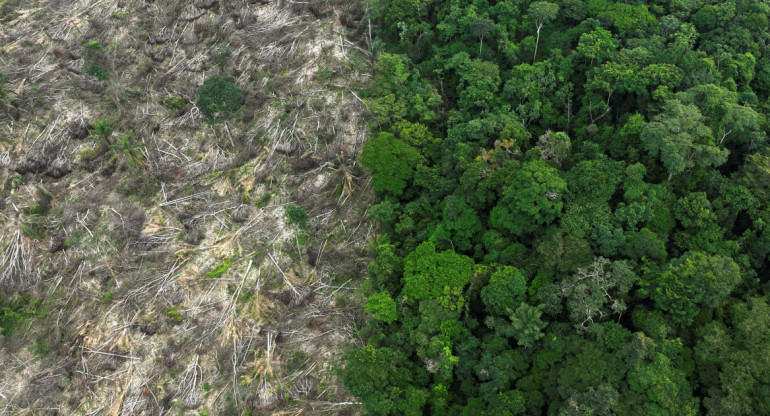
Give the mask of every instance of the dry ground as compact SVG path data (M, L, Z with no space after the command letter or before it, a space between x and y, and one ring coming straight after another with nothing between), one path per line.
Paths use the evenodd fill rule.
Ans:
M0 339L0 415L136 415L357 414L361 409L341 386L335 369L364 321L357 289L363 277L373 230L365 212L370 200L369 179L355 160L367 133L359 91L369 78L368 28L360 2L267 0L10 0L0 3L0 73L4 78L0 127L0 306L19 299L25 307L13 309L24 317ZM244 91L245 106L236 117L222 124L206 125L196 104L198 86L210 75L233 75ZM132 164L126 154L102 145L88 129L103 119L119 121L112 136L139 143L140 164ZM302 207L310 219L304 228L286 222L285 209L293 204ZM96 61L108 80L100 81L87 66ZM101 49L96 59L82 45L97 42Z

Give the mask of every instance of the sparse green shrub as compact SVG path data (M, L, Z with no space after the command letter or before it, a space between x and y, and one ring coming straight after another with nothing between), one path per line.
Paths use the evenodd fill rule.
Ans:
M131 168L137 168L141 166L148 167L150 165L143 161L144 156L140 149L140 148L148 146L143 142L135 142L131 141L132 134L130 133L122 136L118 143L110 145L110 152L112 156L110 160L120 160L127 164Z
M176 324L180 324L185 321L184 320L184 316L182 314L179 310L179 306L175 305L166 309L166 315L172 322Z
M220 48L216 51L214 56L214 60L221 69L223 69L226 62L232 55L230 48L226 46Z
M229 258L227 258L219 265L212 271L208 273L207 277L210 278L218 278L222 276L230 267L232 260Z
M224 121L228 119L242 107L244 101L242 91L233 77L217 76L212 76L204 81L198 90L198 100L196 104L208 123L212 123Z
M20 224L21 231L30 238L37 240L42 240L45 235L46 227L43 216L37 215L31 215Z
M172 95L167 97L163 101L163 105L168 108L172 110L184 110L187 105L187 101L181 96Z
M100 139L105 140L108 144L111 135L119 123L119 119L109 120L106 116L102 120L97 120L93 123L93 127L89 130L90 134Z
M288 225L294 225L301 229L307 228L308 216L305 210L301 207L297 205L287 205L285 208L285 214Z
M106 81L109 79L109 75L103 66L105 61L104 50L100 42L95 40L95 41L88 42L83 44L84 73L93 76L101 81Z
M31 347L29 349L35 356L39 358L47 355L51 352L51 348L48 344L45 339L41 339L35 344Z
M0 304L0 335L9 336L18 328L22 326L25 322L41 313L39 309L39 300L32 299L27 296L19 296L12 301L6 304Z
M69 248L74 247L79 247L85 235L85 231L77 229L71 232L64 242L64 245Z
M272 199L272 195L269 193L264 193L260 198L255 204L258 208L262 208L266 206L267 206L268 202Z
M84 72L88 75L92 76L102 81L107 81L109 78L109 74L101 66L88 62L84 63Z
M100 153L98 149L98 145L93 147L85 147L78 151L78 157L81 162L86 163L94 160L99 157Z

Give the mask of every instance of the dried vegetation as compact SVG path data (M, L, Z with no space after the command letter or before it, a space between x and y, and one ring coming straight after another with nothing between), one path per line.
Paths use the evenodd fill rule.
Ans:
M360 410L338 382L335 369L345 348L356 341L362 318L356 288L363 272L372 229L364 210L370 197L369 180L355 160L365 136L364 105L355 91L366 84L370 68L364 10L359 2L236 0L190 0L8 1L0 5L0 73L5 78L0 125L0 307L16 299L36 300L14 315L22 316L12 333L0 331L0 415L45 414L123 415L202 414L355 414ZM198 87L211 75L233 76L243 91L244 107L225 123L207 124L195 104ZM285 206L299 206L309 218L304 228L287 222ZM110 133L99 134L98 124L117 120Z

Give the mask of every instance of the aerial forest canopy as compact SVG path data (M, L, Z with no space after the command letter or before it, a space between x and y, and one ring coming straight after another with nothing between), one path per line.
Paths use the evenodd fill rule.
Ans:
M371 414L536 415L770 415L770 303L768 299L768 253L770 249L770 147L767 136L770 83L770 2L757 0L704 1L514 0L372 0L370 7L376 72L365 99L373 129L360 160L371 173L378 202L370 211L380 224L369 275L366 310L371 316L364 346L349 353L343 374L346 385Z

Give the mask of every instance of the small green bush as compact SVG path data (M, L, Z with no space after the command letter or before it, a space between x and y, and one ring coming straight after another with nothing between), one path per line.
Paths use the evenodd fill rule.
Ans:
M3 302L0 298L0 335L11 336L15 329L20 328L28 320L41 314L40 305L40 301L26 296L20 296L8 303Z
M103 47L99 41L92 41L83 44L84 72L89 75L95 77L101 81L105 81L109 79L109 75L103 66L105 59Z
M166 309L166 315L172 322L176 324L180 324L185 321L184 320L184 316L182 314L179 310L179 306L175 305Z
M180 96L172 95L167 97L163 101L163 105L168 108L174 110L184 110L187 105L186 100Z
M287 221L288 225L295 225L301 229L307 228L308 216L305 210L301 207L297 205L289 205L285 207L285 214Z
M212 123L224 121L233 116L243 105L244 100L242 91L233 77L217 76L212 76L204 81L198 90L198 100L196 104L208 123Z
M88 75L92 76L102 81L107 81L109 78L109 74L100 66L94 63L86 62L84 65L84 72Z

